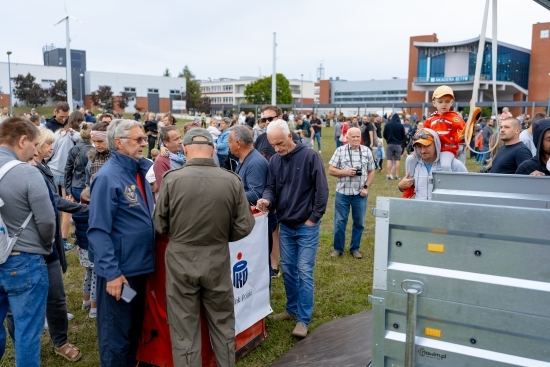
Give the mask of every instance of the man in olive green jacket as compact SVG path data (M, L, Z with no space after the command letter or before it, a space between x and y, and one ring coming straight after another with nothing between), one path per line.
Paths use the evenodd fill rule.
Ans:
M235 323L233 287L231 277L229 248L228 243L242 239L252 232L255 221L250 209L241 180L236 174L217 167L212 158L214 153L213 140L209 132L199 127L188 131L183 140L184 150L187 162L182 168L170 171L164 175L154 215L157 230L170 237L166 253L166 285L168 322L170 326L174 366L202 366L200 332L200 301L204 304L216 362L218 367L232 367L235 363Z

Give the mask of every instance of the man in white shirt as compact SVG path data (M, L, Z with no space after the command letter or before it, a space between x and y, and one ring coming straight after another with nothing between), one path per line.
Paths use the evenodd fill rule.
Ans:
M241 111L238 118L238 123L239 125L243 125L245 124L246 116L244 111Z

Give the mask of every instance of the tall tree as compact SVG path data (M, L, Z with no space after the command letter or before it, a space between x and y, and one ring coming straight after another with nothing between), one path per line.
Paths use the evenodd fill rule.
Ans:
M171 74L168 68L166 68L163 74L164 77L170 77L171 75Z
M35 107L40 106L46 104L47 100L48 91L43 89L38 83L33 83L33 84L29 91L28 92L26 100L25 100L27 105Z
M257 80L247 85L244 91L244 95L248 103L255 104L271 104L271 98L272 76L267 76ZM288 81L284 75L279 72L276 76L276 104L288 104L292 103L292 96L290 86Z
M211 110L211 102L209 97L201 97L198 102L195 108L199 113L209 113Z
M117 99L117 105L120 109L124 110L127 106L128 107L131 96L126 92L124 91L122 91Z
M104 86L93 92L90 95L93 105L100 106L103 110L107 110L107 109L111 110L113 107L113 93L110 86Z
M59 79L50 87L49 94L51 98L52 98L54 102L67 101L67 85L66 80L63 79Z
M21 74L17 75L14 79L14 94L17 99L21 101L25 102L26 105L35 106L40 106L45 104L47 100L47 91L41 88L41 86L37 83L35 83L36 78L29 73L25 77Z
M13 79L14 83L14 94L15 98L21 101L26 101L28 93L35 83L36 78L29 73L25 76L20 74Z
M185 96L187 109L198 109L199 103L204 104L200 102L202 96L201 94L200 83L195 79L195 75L192 73L186 64L182 71L178 75L179 78L186 78L186 91Z

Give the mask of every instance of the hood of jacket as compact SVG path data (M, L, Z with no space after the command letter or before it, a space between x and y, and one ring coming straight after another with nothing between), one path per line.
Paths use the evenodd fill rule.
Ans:
M398 114L393 114L390 121L388 122L391 123L397 123L401 124L401 121Z
M546 167L546 162L542 162L540 153L542 149L542 140L546 131L550 129L550 118L546 118L538 121L533 126L533 141L537 149L536 158L542 166Z
M439 161L441 148L441 142L438 135L434 130L427 128L423 128L422 130L427 132L431 135L432 135L436 149L436 158L432 165ZM415 143L414 147L415 155L415 159L416 157L417 161L422 161L422 159L418 150L418 147Z

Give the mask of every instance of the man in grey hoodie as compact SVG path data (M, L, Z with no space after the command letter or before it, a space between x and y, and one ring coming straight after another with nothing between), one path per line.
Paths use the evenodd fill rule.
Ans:
M412 138L415 153L407 156L406 166L409 167L414 164L414 173L407 172L406 176L399 182L398 187L401 192L414 189L415 200L431 200L433 188L433 183L431 183L432 173L441 170L440 154L441 150L441 143L438 134L432 129L424 128L417 131ZM451 163L451 172L467 172L466 168L456 157ZM409 195L405 197L410 197L413 195Z
M37 169L27 164L19 164L6 173L1 182L0 189L0 197L4 203L0 210L8 234L12 236L20 232L20 236L14 246L10 255L4 263L0 265L0 321L4 321L8 308L12 310L14 320L17 327L15 333L15 354L16 364L20 366L40 366L40 338L44 325L48 287L48 272L44 257L52 252L52 245L55 233L55 215L45 180ZM27 162L35 156L40 132L31 122L22 118L14 117L5 120L0 126L0 168L9 162L15 160ZM4 327L0 327L0 359L5 350L6 334ZM32 216L24 230L19 230L31 212Z

